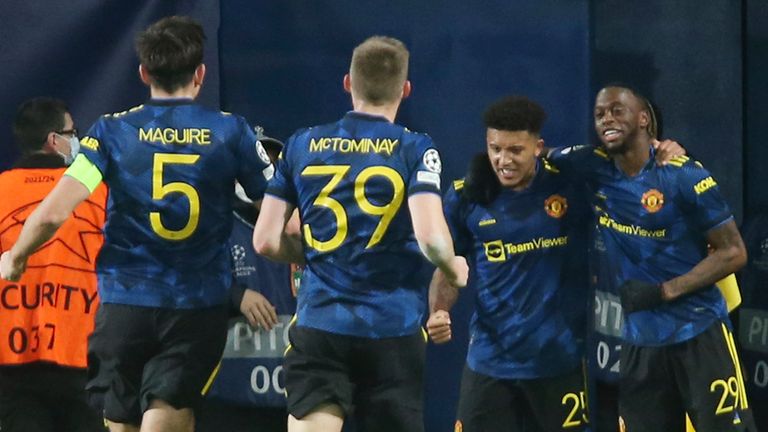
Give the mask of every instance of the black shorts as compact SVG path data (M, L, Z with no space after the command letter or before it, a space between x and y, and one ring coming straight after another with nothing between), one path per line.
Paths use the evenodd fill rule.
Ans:
M290 345L284 360L285 382L288 412L299 420L323 404L335 404L341 407L346 416L352 416L359 430L380 431L423 432L423 378L426 340L421 332L410 336L376 339L341 335L294 325L289 331Z
M85 369L69 368L47 363L34 363L25 365L0 367L0 429L4 432L47 432L51 431L74 432L106 432L101 413L88 405L85 391L86 375Z
M591 397L589 408L591 426L594 432L619 432L618 396L619 392L618 383L611 383L595 380L592 387L587 390Z
M140 424L142 416L154 399L162 400L177 408L197 408L203 395L211 385L225 345L227 334L227 309L223 306L201 309L180 310L112 304L102 304L97 312L94 331L89 339L88 360L89 364L87 389L93 405L102 405L105 418L111 421L136 425Z
M563 376L525 380L511 379L499 379L477 373L465 366L462 378L456 431L473 432L559 431L584 431L587 424L585 384L584 375L581 368Z
M223 431L230 432L250 431L267 432L287 432L287 413L285 408L267 407L241 406L208 398L204 398L199 411L196 413L195 424L195 432L219 432Z
M627 430L634 432L647 432L685 430L685 416L687 411L697 432L755 431L754 421L744 389L743 373L737 355L733 336L724 324L718 322L696 337L678 344L660 347L645 347L623 344L621 355L619 412Z

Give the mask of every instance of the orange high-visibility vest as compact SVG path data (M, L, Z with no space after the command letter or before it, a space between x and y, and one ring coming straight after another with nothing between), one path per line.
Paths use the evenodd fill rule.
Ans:
M23 364L38 361L48 361L59 365L83 368L87 366L87 339L94 327L94 318L98 305L95 260L103 242L107 189L102 183L85 202L80 204L52 238L30 256L25 273L18 283L0 279L0 365ZM0 174L0 252L9 250L17 239L27 218L63 175L65 168L11 169Z

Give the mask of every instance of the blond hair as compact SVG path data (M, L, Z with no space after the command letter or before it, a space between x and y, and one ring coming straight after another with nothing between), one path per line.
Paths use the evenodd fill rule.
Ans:
M407 77L408 70L409 52L403 43L395 38L380 36L374 36L369 38L355 48L353 52L350 70L352 89L357 96L374 105L382 105L397 101L401 96L401 92Z

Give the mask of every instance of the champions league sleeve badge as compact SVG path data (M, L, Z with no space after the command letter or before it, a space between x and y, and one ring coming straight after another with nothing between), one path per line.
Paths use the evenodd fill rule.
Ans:
M442 165L440 157L438 151L435 149L428 149L423 156L423 163L426 168L431 172L435 173L440 174L442 169Z

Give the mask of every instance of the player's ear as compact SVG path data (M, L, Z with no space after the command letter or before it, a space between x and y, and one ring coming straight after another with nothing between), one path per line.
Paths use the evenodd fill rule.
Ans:
M148 86L151 84L151 80L147 68L142 64L139 65L139 70L138 70L140 78L143 83Z
M412 89L412 85L410 81L406 80L403 85L403 88L402 99L404 99L410 96Z
M638 125L643 129L647 129L649 124L650 119L648 111L644 110L642 110L641 112L640 110L640 115Z
M544 139L540 138L537 140L535 152L536 157L540 157L543 150L545 144Z
M349 74L345 74L343 78L343 87L346 92L351 93L351 78Z
M204 64L201 63L201 64L196 67L193 77L193 81L196 86L202 86L205 76L206 72L206 68Z

